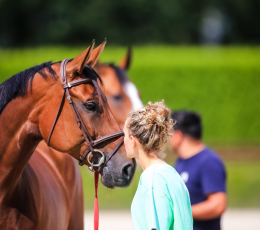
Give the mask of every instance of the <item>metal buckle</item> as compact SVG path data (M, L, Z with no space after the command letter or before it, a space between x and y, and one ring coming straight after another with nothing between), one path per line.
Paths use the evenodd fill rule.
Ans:
M103 152L97 149L94 149L94 152L97 152L101 154L101 158L100 158L98 163L96 164L95 165L92 161L91 163L89 157L90 157L90 153L92 153L92 155L94 155L93 152L91 152L88 154L87 159L89 163L91 166L89 166L89 169L93 172L95 171L93 167L97 167L101 166L104 162L105 160L105 156Z

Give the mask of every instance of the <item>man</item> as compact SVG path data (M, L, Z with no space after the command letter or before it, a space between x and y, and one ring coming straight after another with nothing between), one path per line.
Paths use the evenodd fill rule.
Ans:
M179 156L176 162L175 168L184 181L189 191L190 195L193 219L194 219L194 230L220 230L220 218L226 207L226 174L224 164L218 155L213 151L204 145L202 138L202 125L200 116L194 112L181 111L177 111L172 113L171 117L177 122L174 127L173 135L170 141L170 144L173 149Z

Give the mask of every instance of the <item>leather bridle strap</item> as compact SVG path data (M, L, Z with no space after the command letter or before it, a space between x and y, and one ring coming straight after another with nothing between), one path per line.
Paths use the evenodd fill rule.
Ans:
M64 99L66 94L65 90L64 90L61 102L57 113L53 124L47 140L47 145L49 146L50 139L51 137L56 124L59 117L62 109L63 107Z
M123 144L124 142L124 137L120 142L108 157L106 157L106 160L104 164L105 166L108 162L115 154L118 150Z
M92 80L88 79L82 79L71 82L67 84L66 70L66 66L69 60L68 59L64 59L61 64L60 72L61 74L61 79L64 90L63 96L60 105L51 130L49 136L47 140L47 145L49 146L50 141L51 137L52 134L58 119L63 107L64 103L65 94L67 94L67 98L69 103L71 107L77 123L83 134L84 138L88 144L89 147L91 151L93 151L92 144L93 141L80 115L77 110L74 102L71 97L69 92L69 88L85 83L92 83Z
M73 87L77 86L81 84L87 84L92 83L96 86L98 84L94 84L94 80L88 79L90 78L76 80L71 82L67 82L66 70L66 66L69 60L68 59L64 59L61 63L60 71L62 84L64 89L64 91L60 105L53 124L48 137L47 141L47 145L49 146L51 137L57 122L62 110L64 103L65 97L67 94L67 98L77 122L78 125L82 133L84 138L87 143L88 147L80 157L79 164L82 165L87 156L90 152L94 153L95 151L94 147L98 146L98 145L108 141L111 143L114 140L119 138L120 137L124 136L124 134L122 130L102 137L98 139L94 140L92 138L81 116L80 115L72 98L70 95L69 89ZM105 166L107 163L122 145L123 141L123 139L115 148L112 152L107 158L106 162L105 160Z
M124 136L124 132L121 130L115 133L104 136L98 139L94 140L92 146L93 148L104 142L108 141L112 139L117 139L123 136ZM111 154L106 158L108 159L109 157L109 161L112 157L122 145L121 141L115 148ZM85 150L83 154L80 156L80 160L82 161L86 158L88 154L91 150L87 149L88 150ZM107 162L108 162L107 159L105 164L105 166Z

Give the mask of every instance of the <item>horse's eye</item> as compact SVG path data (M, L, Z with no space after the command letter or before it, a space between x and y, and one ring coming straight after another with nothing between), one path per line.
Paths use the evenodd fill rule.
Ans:
M123 96L119 94L120 95L113 96L113 100L118 102L123 100Z
M86 108L90 111L96 111L97 106L96 103L92 102L89 102L85 104Z

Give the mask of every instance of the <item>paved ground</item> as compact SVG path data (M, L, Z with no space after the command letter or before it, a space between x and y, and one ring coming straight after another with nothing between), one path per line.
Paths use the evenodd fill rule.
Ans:
M222 219L222 230L260 230L260 209L235 209L233 210L228 210L224 215ZM99 230L133 230L131 216L130 212L126 211L120 211L104 211L100 212L100 225ZM93 230L93 212L85 212L85 230Z

